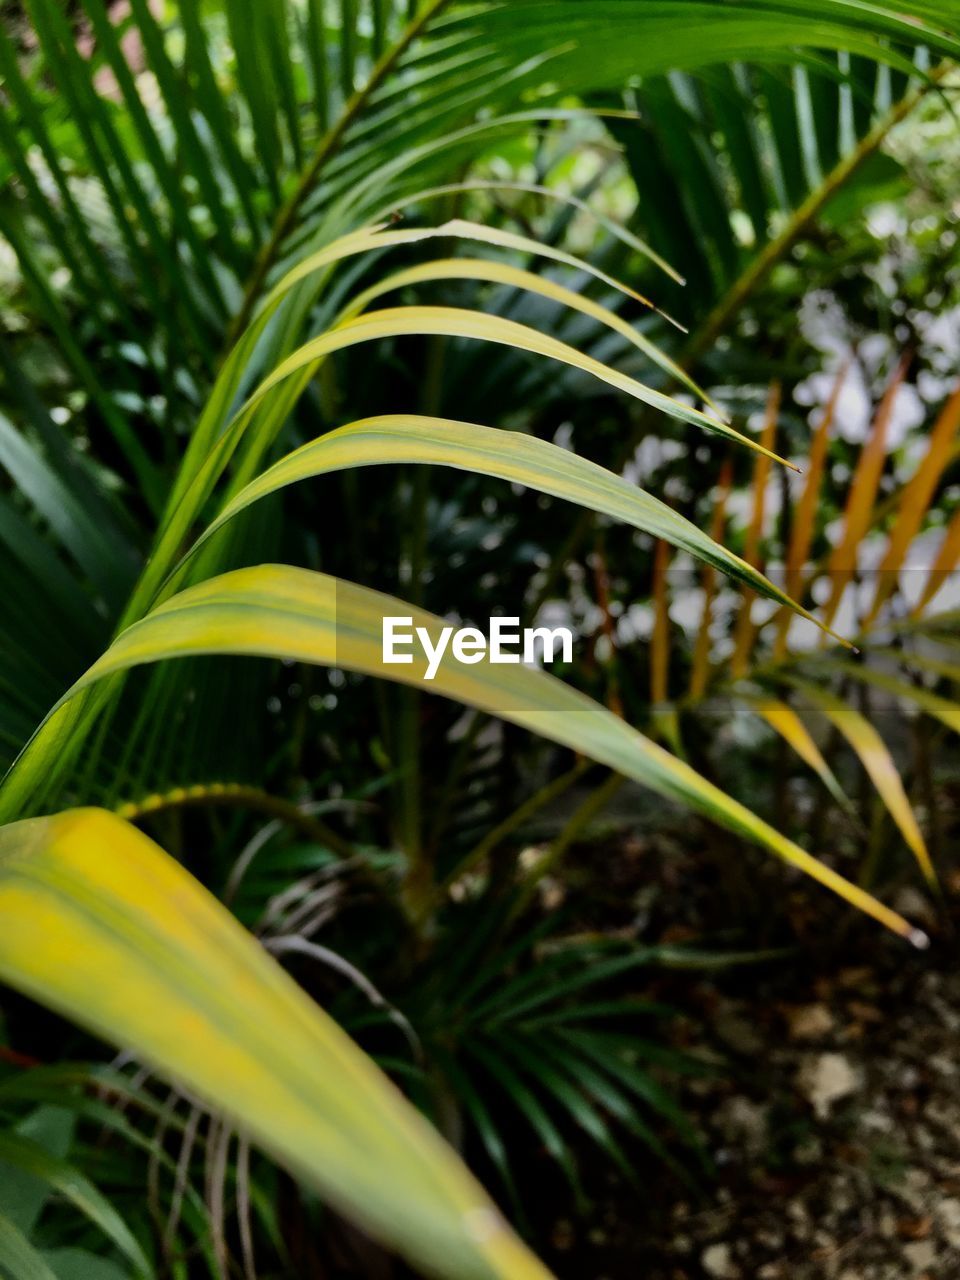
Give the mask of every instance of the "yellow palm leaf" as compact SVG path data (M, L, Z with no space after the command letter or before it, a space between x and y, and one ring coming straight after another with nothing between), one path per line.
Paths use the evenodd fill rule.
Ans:
M425 688L503 718L580 752L674 800L681 802L797 867L897 933L921 946L926 938L894 912L806 852L692 769L598 704L542 671L520 665L492 664L489 659L467 666L445 651L432 683L424 686L427 659L414 653L411 665L385 665L382 652L383 619L388 616L410 617L436 645L444 623L439 619L391 597L325 575L281 565L267 565L231 572L187 589L126 630L60 701L26 753L39 769L70 728L71 709L80 693L109 674L168 658L211 653L261 655L343 667Z
M929 886L936 890L937 879L926 844L903 786L898 769L886 745L873 725L855 709L828 691L803 681L790 679L790 683L837 728L857 755L912 852Z
M792 706L782 700L769 698L748 699L748 704L777 733L783 738L803 761L818 775L841 806L849 812L852 808L850 800L843 791L836 777L803 721Z
M0 978L121 1047L132 1049L229 1118L336 1207L431 1274L449 1280L548 1280L549 1273L517 1238L455 1154L336 1023L314 1004L250 935L184 868L123 819L99 809L77 809L46 818L29 819L0 828Z
M815 514L825 467L830 431L839 395L847 374L848 364L844 363L836 378L822 417L813 437L803 491L795 508L786 560L785 590L791 597L800 598L802 591L802 574L813 540ZM791 619L789 611L781 611L777 621L777 632L773 656L778 660L784 656L787 646L787 638Z

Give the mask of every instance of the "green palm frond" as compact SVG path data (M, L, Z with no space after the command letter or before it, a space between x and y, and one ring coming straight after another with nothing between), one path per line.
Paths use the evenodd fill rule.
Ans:
M676 699L680 708L691 713L711 698L732 701L765 721L822 780L837 801L849 812L850 804L812 734L811 712L832 724L860 760L930 887L937 892L937 875L897 762L875 726L842 693L856 686L878 689L896 702L935 720L952 732L960 731L960 714L955 699L956 665L936 652L937 641L951 625L951 613L938 614L933 606L934 590L953 566L949 524L941 534L941 554L917 587L917 570L906 564L912 540L935 527L929 523L936 498L957 459L956 439L960 393L954 390L941 411L912 475L897 488L881 497L879 481L889 458L885 437L891 397L903 373L896 373L861 449L840 542L829 554L815 559L812 517L824 471L826 442L838 390L846 373L843 368L816 435L822 440L792 515L792 534L786 557L786 586L806 599L821 581L827 587L831 613L844 608L858 620L853 638L858 648L857 660L799 642L791 652L791 620L782 612L747 630L741 625L751 612L752 600L743 594L733 627L746 639L736 666L715 655L708 684L703 684L703 656L711 650L706 638L714 620L711 596L707 596L696 648L690 691ZM886 549L876 570L863 570L864 548L873 539L885 539ZM757 488L755 506L763 513Z
M747 622L755 592L808 617L807 610L724 544L613 474L544 442L438 413L429 352L481 343L541 368L564 367L673 420L758 449L766 469L774 453L670 390L671 377L698 392L669 338L666 320L618 271L501 227L419 221L434 198L456 200L492 148L548 134L569 150L583 138L620 138L641 197L667 129L678 144L668 166L689 197L683 215L640 199L651 242L600 227L630 274L669 288L661 260L708 280L711 301L751 271L730 212L735 198L704 151L704 134L717 126L760 253L777 244L774 213L803 215L805 195L873 137L875 109L907 100L924 62L960 52L947 3L851 5L844 0L641 0L385 3L185 3L157 14L147 0L133 0L127 19L100 0L34 0L0 32L4 101L0 227L19 266L9 288L30 332L8 339L7 370L34 363L37 377L10 380L0 419L0 461L12 491L0 501L3 585L25 614L4 616L0 735L7 757L23 747L0 789L0 970L7 981L108 1039L133 1048L227 1115L344 1211L431 1273L488 1280L547 1275L452 1153L349 1040L182 867L122 819L91 808L10 821L70 801L135 799L151 780L248 746L228 725L245 689L220 656L267 657L385 676L378 640L385 611L410 611L432 635L441 621L425 610L332 573L263 560L335 560L341 538L292 537L269 498L295 480L380 462L420 462L521 483L660 536L746 584ZM474 1007L488 1018L471 1052L562 1165L570 1162L559 1124L573 1124L626 1168L614 1122L655 1144L639 1104L682 1129L668 1100L602 1030L569 1025L562 999L584 986L555 963L560 989L510 983ZM697 810L801 869L919 946L924 935L605 707L536 670L443 662L435 688L450 698L583 753ZM388 371L395 342L428 353L411 393L421 410L342 427L336 372L350 358L367 384ZM408 697L403 904L415 928L442 889L417 837L417 705ZM15 1141L6 1151L76 1202L137 1270L141 1248L85 1180ZM45 1276L51 1267L12 1218L0 1215L0 1262L15 1274ZM509 314L518 297L560 307L597 354ZM490 311L418 298L440 282L500 289ZM507 1168L487 1102L461 1064L466 1099L492 1159ZM548 272L578 270L613 303L580 300ZM433 255L435 237L481 244L484 259ZM840 85L851 90L852 140L831 128ZM895 692L952 722L937 694L896 683ZM669 695L670 658L661 633L655 696ZM764 105L732 123L755 83ZM896 92L881 104L876 64ZM412 214L410 226L385 225L395 209ZM640 308L645 322L634 327L622 308ZM522 1035L498 1036L520 1018Z

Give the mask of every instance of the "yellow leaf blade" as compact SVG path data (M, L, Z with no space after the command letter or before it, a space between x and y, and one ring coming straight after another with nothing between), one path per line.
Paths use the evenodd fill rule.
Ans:
M928 574L921 596L911 614L912 618L920 618L928 606L960 563L960 509L956 509L945 531L936 559Z
M207 406L190 441L184 463L168 499L164 520L165 529L171 522L228 419L228 411L242 380L242 373L267 325L279 306L297 285L352 257L371 252L412 245L438 238L455 238L474 241L558 262L591 275L608 286L651 307L649 300L593 265L561 250L521 235L459 219L454 219L438 226L417 228L395 228L388 225L368 225L342 235L300 261L277 283L265 298L255 318L237 342L221 370ZM182 533L178 528L171 532L170 541L175 542ZM140 614L132 608L124 620L129 621ZM149 597L150 591L145 587L143 595Z
M876 686L923 709L955 732L960 733L960 705L890 674L865 665L832 660L831 667L859 680ZM917 666L924 666L924 659L922 655L917 659Z
M12 824L0 830L0 977L116 1044L137 1049L145 1058L227 1115L340 1209L438 1277L484 1280L547 1280L548 1272L520 1243L457 1157L342 1030L313 1003L220 904L175 861L124 820L101 810L83 809Z
M437 618L389 596L316 573L281 565L265 565L222 575L181 592L123 633L67 694L51 715L52 735L37 751L56 749L64 715L77 694L108 674L171 657L214 653L270 656L343 667L433 691L503 718L586 755L672 799L689 806L800 869L917 946L926 942L902 917L810 855L684 763L590 699L541 671L520 665L481 663L465 665L445 650L433 681L425 684L426 657L413 652L410 665L385 665L381 649L384 617L409 617L437 646L444 624Z
M262 304L261 314L272 310L299 282L344 259L365 252L410 245L438 238L456 238L485 244L554 261L591 275L603 283L655 310L653 303L624 283L609 275L587 261L526 236L457 218L436 226L415 228L393 228L382 225L375 225L350 232L304 258L279 281Z
M505 263L488 259L451 258L433 260L398 272L378 282L352 300L348 309L349 314L355 314L367 308L369 303L389 292L411 285L445 279L466 279L503 284L537 294L590 317L623 337L655 364L710 406L719 415L721 410L687 372L633 326L612 310L545 277Z
M928 885L935 889L938 882L926 844L903 786L898 769L886 745L873 725L856 710L825 690L802 681L790 679L790 683L836 727L859 758L877 791L912 852Z
M886 439L895 399L908 368L909 358L903 357L886 390L873 422L868 438L861 451L850 487L841 537L830 558L829 567L831 590L824 612L824 620L828 627L832 622L845 590L856 568L858 549L868 530L887 455Z
M675 418L735 441L762 454L768 452L764 447L730 426L654 389L550 336L509 319L458 308L435 306L409 306L383 309L348 320L301 346L266 377L255 390L244 408L248 409L285 379L335 352L360 343L407 335L469 338L508 346L550 358L579 370ZM775 455L769 456L787 466L793 465Z
M303 445L268 469L232 498L194 546L194 552L224 524L254 502L289 485L335 471L373 465L418 464L447 466L520 484L588 508L659 538L749 585L755 592L789 606L789 599L762 574L653 495L569 450L524 434L423 415L385 415L349 424Z
M821 779L826 787L842 807L849 811L852 804L843 791L836 777L804 723L793 707L780 699L748 699L749 704L774 731L781 736L796 753Z
M404 198L402 205L407 206L428 199L469 191L513 191L539 195L577 209L597 222L616 238L653 262L669 276L681 285L686 283L681 275L664 259L626 227L606 216L592 204L572 194L539 184L514 181L472 179L464 182L446 184L416 192ZM380 216L384 216L397 206L391 205L382 210Z
M792 524L786 562L785 589L790 596L800 597L802 590L802 572L812 545L816 510L826 461L830 431L838 400L846 378L849 363L845 362L839 371L821 419L814 433L803 491L797 503ZM777 632L774 649L774 658L778 660L786 653L790 618L789 612L782 611L777 621Z

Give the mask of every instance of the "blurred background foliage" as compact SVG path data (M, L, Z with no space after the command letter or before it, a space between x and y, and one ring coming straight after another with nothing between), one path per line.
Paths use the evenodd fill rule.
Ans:
M371 468L297 486L243 514L219 552L222 567L279 559L347 577L471 622L502 612L575 625L581 642L566 679L655 736L793 835L869 886L917 890L928 854L948 887L956 873L955 641L952 633L960 503L955 396L960 321L960 156L951 68L894 22L877 36L820 28L805 41L803 5L770 6L771 34L710 48L732 17L646 57L628 38L645 20L617 3L583 4L561 41L554 4L416 7L390 0L4 3L0 31L0 471L0 760L9 765L49 707L108 643L150 547L159 512L225 353L282 267L347 229L377 219L415 228L457 215L574 253L653 300L679 323L568 267L515 260L604 303L672 356L735 421L805 469L795 476L656 414L573 371L507 349L444 338L405 338L349 349L327 362L284 424L284 450L345 422L390 410L461 417L550 439L642 484L793 591L826 606L839 572L851 573L834 625L881 651L874 681L753 601L632 530L516 487L441 468ZM559 1194L583 1210L582 1147L596 1146L629 1183L642 1147L683 1181L709 1178L709 1158L669 1089L675 1077L716 1069L671 1042L672 1004L655 997L661 968L750 964L767 948L807 943L817 924L767 909L785 874L628 789L573 756L473 711L334 670L206 657L129 677L119 704L42 806L96 801L135 818L231 906L466 1152L525 1228L524 1184L548 1156ZM386 1260L192 1101L123 1059L109 1068L62 1065L102 1056L89 1040L11 996L0 1086L2 1226L9 1219L62 1280L112 1280L128 1245L118 1211L164 1275L390 1275ZM606 896L603 842L635 830L706 848L707 864L736 869L722 915L670 934L671 906L633 892L624 920ZM501 284L442 279L401 288L399 299L475 307L547 331L618 369L677 391L632 343L586 316ZM267 335L265 359L281 353L296 322L323 327L346 297L383 277L384 261L350 260ZM429 919L411 919L396 888L411 849L428 851L437 886ZM680 2L647 17L653 45L684 15ZM391 270L423 260L414 245L391 255ZM864 519L847 506L857 483L868 495ZM924 9L936 29L948 27L949 5ZM883 777L859 764L891 750ZM826 689L858 718L831 715ZM850 564L830 559L848 531ZM909 486L927 456L925 491Z

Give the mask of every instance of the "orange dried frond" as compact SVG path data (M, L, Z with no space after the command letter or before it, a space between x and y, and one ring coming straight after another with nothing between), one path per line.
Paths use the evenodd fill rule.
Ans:
M831 583L831 593L823 615L824 624L830 627L845 589L852 577L856 567L858 549L870 527L877 495L887 456L887 433L896 396L912 357L907 353L901 359L885 392L862 450L851 482L845 511L843 533L829 561L828 567Z
M864 623L865 628L872 623L892 591L910 545L920 530L939 481L954 452L957 431L960 426L960 386L958 386L944 407L931 433L928 449L914 475L903 489L886 553L880 567L877 587L873 602Z
M826 460L830 432L838 400L849 369L848 359L839 370L821 419L812 438L804 489L796 505L786 560L785 592L796 600L803 591L802 572L812 546L816 511ZM784 654L793 613L784 607L778 617L774 656L779 660Z
M752 517L745 544L744 557L752 566L757 564L763 528L767 485L773 460L763 453L757 457L754 473L754 501ZM774 381L769 390L761 439L761 443L764 448L772 451L779 417L781 390L779 382Z
M933 566L929 571L924 589L918 602L912 611L912 617L919 618L937 594L949 575L955 571L960 561L960 509L956 509L948 525L938 554Z
M746 538L743 558L750 564L756 567L759 561L759 552L763 529L767 487L771 468L771 458L760 453L755 464L753 484L753 511ZM742 593L742 600L736 623L734 651L731 660L731 672L735 679L744 674L755 634L751 618L752 607L755 593L746 587ZM774 381L769 389L761 441L765 449L772 450L779 416L781 391L779 382Z

